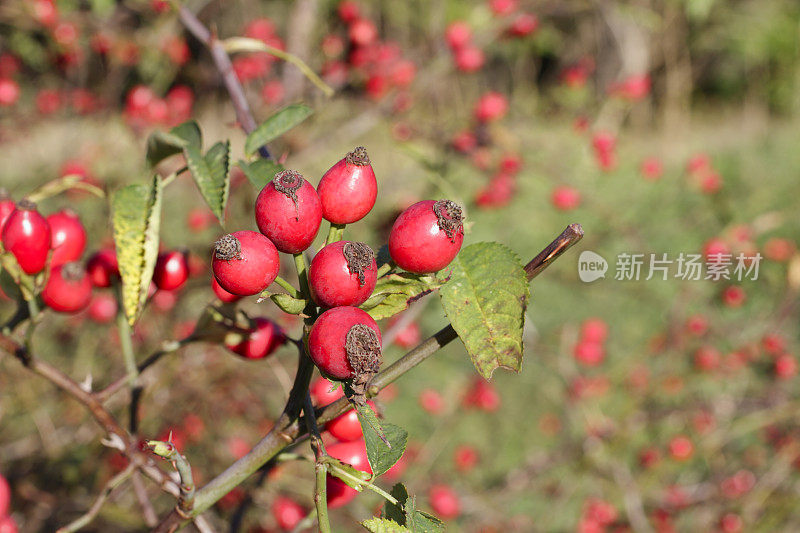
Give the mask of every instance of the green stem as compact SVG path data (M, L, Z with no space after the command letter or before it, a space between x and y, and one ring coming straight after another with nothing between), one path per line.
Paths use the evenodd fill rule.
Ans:
M360 484L378 494L393 504L398 505L398 500L377 486L369 482L367 482L348 473L334 464L329 464L331 471L335 473L336 477L346 478L352 482Z
M250 38L238 37L234 37L223 41L224 50L229 53L244 52L253 52L262 51L279 58L294 65L316 86L329 98L334 94L334 89L329 86L304 62L299 58L291 54L277 48L268 45L259 40Z
M344 231L346 224L337 224L331 223L327 237L325 243L325 245L342 240Z
M303 298L308 299L310 298L310 294L308 282L306 263L302 252L293 255Z
M390 262L386 263L385 263L379 267L376 274L377 278L380 278L387 274L393 269L395 265L391 260Z
M127 381L129 385L133 386L137 380L139 374L137 365L135 359L132 342L130 325L124 312L120 311L117 316L117 324L120 340L121 349L127 374Z
M319 533L331 533L331 528L328 515L326 487L327 485L327 465L318 461L315 465L316 479L314 500L318 518Z
M275 282L283 288L294 298L300 298L301 296L300 291L299 291L287 281L277 275Z
M180 491L179 508L186 513L190 512L194 506L195 486L190 465L185 456L180 453L172 442L154 441L147 441L147 444L155 454L171 462L176 469L180 477Z

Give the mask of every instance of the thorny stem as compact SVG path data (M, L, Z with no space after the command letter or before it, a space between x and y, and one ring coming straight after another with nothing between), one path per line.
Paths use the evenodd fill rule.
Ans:
M154 441L148 441L147 445L155 454L171 462L176 469L180 477L180 495L178 509L185 514L191 512L194 504L195 487L192 474L191 467L185 456L180 453L172 442Z
M307 390L313 366L308 356L302 356L294 385L285 409L273 428L250 452L233 464L196 493L193 515L197 515L209 507L287 447L302 437L304 433L297 415ZM457 337L451 325L447 326L412 350L373 379L368 388L368 396L375 396L379 391ZM579 224L572 224L524 267L530 281L534 278L583 237L583 230ZM317 421L321 424L333 419L350 407L347 398L341 398L318 411ZM157 533L170 532L185 523L185 519L173 511L153 531Z

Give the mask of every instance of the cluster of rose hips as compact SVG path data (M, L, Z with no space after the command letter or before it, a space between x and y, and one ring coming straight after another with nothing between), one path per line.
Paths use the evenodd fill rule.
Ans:
M157 96L151 88L144 85L137 85L128 92L125 100L124 117L130 126L138 130L148 127L159 126L174 126L190 119L194 103L194 92L186 85L177 85L171 88L163 98Z
M32 276L46 273L46 281L41 291L42 302L56 312L73 314L88 309L91 318L100 323L110 322L116 314L118 305L116 297L104 292L93 294L93 288L111 288L119 279L119 266L114 248L104 248L91 255L85 265L80 262L87 244L87 233L77 214L67 209L50 214L46 217L39 213L36 204L24 199L15 203L4 191L0 196L0 240L3 250L12 254L22 272ZM190 274L190 265L186 251L166 250L158 255L152 280L151 293L176 291L184 285Z
M272 75L272 66L276 60L274 56L265 52L253 52L235 57L232 61L233 69L242 84L249 84L256 81L262 82L260 94L264 103L270 105L277 105L284 100L284 88L278 77ZM281 50L285 50L285 44L283 40L277 33L277 26L271 19L263 17L251 21L244 28L243 33L245 37L258 40L269 46Z
M451 51L456 68L461 72L470 73L478 71L485 65L485 55L483 50L478 46L474 42L471 26L466 21L458 20L449 24L445 30L445 40ZM518 0L489 0L488 4L494 16L504 20L506 35L513 38L521 38L529 36L536 31L539 25L539 21L535 14L518 11Z
M371 211L377 198L377 180L366 150L359 146L332 166L322 177L316 190L298 171L282 170L260 191L255 204L255 218L259 232L242 230L224 236L216 242L212 259L213 283L218 296L227 301L264 292L277 278L280 266L279 252L300 256L312 245L324 218L334 229L359 221ZM313 321L307 341L308 354L325 377L349 383L354 393L363 395L366 384L379 368L381 361L381 333L375 319L358 307L369 298L376 286L378 270L374 252L366 243L333 239L320 249L313 258L307 271L307 297L323 310L317 317L316 309L310 311ZM392 261L405 271L417 274L433 273L445 268L459 252L464 237L461 209L449 200L429 201L415 203L398 216L389 235L388 248ZM339 441L327 448L329 454L362 470L369 468L361 428L354 410L328 423L326 429ZM328 492L329 505L334 508L352 499L356 492L337 479L330 478ZM330 403L342 395L342 391L334 392L327 380L322 379L312 384L311 393L318 406ZM280 332L270 331L267 342L283 338Z
M331 85L338 88L343 87L349 83L354 87L363 91L372 100L380 100L393 89L399 90L394 102L394 111L399 112L408 108L411 102L410 97L405 91L415 79L417 70L414 62L403 56L402 48L395 42L381 41L376 24L363 14L359 5L351 0L344 0L337 5L337 16L344 25L344 36L336 33L330 33L322 38L322 51L326 59L321 68L322 78Z

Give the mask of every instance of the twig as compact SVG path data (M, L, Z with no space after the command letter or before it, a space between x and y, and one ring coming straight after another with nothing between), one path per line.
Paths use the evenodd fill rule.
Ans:
M239 124L248 135L256 128L256 122L252 114L241 84L233 68L229 57L222 43L214 37L211 33L189 9L184 6L179 6L178 11L180 20L192 35L208 47L214 62L221 75L234 107ZM266 159L272 158L266 146L262 146L259 150L260 155Z
M158 517L148 496L146 488L142 479L140 471L137 470L133 472L132 484L134 488L134 492L137 499L142 510L145 523L148 527L154 527L158 522Z
M313 367L308 357L302 357L294 385L285 409L273 429L249 452L196 492L194 514L198 514L208 508L287 447L297 441L304 433L297 416L304 401ZM395 363L373 378L368 389L368 396L374 396L382 389L454 339L456 335L451 326L447 326L412 350ZM560 256L583 237L583 230L579 224L572 224L529 263L525 267L529 281L537 276ZM341 398L318 411L317 421L321 424L333 419L350 407L346 398ZM173 510L152 533L171 533L186 520Z
M195 487L192 474L191 467L185 456L180 453L172 442L166 442L153 440L147 442L147 446L157 455L171 462L177 471L181 480L180 485L180 495L177 509L180 514L187 516L192 510L194 506Z
M80 529L87 525L97 516L103 505L114 489L118 487L128 479L134 471L135 467L133 463L129 463L127 467L109 480L87 512L72 522L58 529L56 533L71 533Z
M326 491L327 487L327 464L322 460L326 455L324 444L320 435L319 429L316 418L310 394L307 390L304 405L305 420L308 433L311 435L311 445L315 455L315 484L314 499L318 520L318 524L320 533L330 533L331 528L328 516Z

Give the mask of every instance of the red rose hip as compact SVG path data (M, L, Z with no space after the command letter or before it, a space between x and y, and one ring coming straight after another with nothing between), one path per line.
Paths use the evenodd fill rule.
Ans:
M51 268L70 262L79 260L85 249L87 238L86 232L77 214L67 209L51 214L46 218L51 230L51 246L53 250L51 260Z
M326 451L330 456L350 465L363 472L372 473L367 457L364 439L351 442L339 442L327 447ZM352 500L358 493L355 489L351 488L339 479L328 475L327 478L326 494L328 507L332 509L344 506Z
M376 285L377 269L374 252L369 246L363 243L346 241L338 241L328 245L318 252L312 261L309 270L309 282L312 298L322 307L358 306L369 298Z
M107 248L100 250L91 256L87 263L87 272L92 283L96 287L103 288L111 286L113 280L119 278L118 260L114 249Z
M26 200L18 202L15 209L8 217L2 229L2 240L3 248L14 255L21 269L28 274L35 274L43 270L46 264L51 243L51 234L50 227L47 221L36 209L36 204Z
M397 218L391 230L388 245L391 258L404 270L416 273L429 273L438 271L447 266L457 256L464 238L461 207L449 200L425 200L412 205Z
M333 308L321 314L312 327L308 340L309 355L322 373L331 378L341 380L353 378L360 374L376 372L380 365L381 349L381 336L379 327L373 318L364 311L354 307L345 306Z
M374 205L377 195L377 181L366 148L359 146L349 153L334 165L323 175L317 188L317 193L321 202L323 218L334 224L348 224L360 220L367 215Z
M44 303L55 311L65 313L75 313L84 309L90 304L92 295L92 284L83 267L78 263L73 262L53 268L41 295Z
M244 334L233 334L231 340L226 339L226 347L231 351L247 359L262 359L273 353L276 349L286 341L286 336L280 327L269 319L262 317L258 317L253 320L253 328Z
M0 187L0 233L5 223L5 222L11 214L15 209L15 203L11 197L6 189Z
M242 230L224 236L216 243L212 261L212 270L220 286L228 292L240 296L246 296L256 294L267 288L275 279L279 271L280 261L277 249L267 237L254 231Z
M159 254L155 267L153 277L153 281L158 289L169 291L178 289L185 283L189 276L189 267L187 253L183 251L170 251Z
M277 174L260 192L256 201L255 210L256 222L260 232L271 240L275 247L281 252L295 254L307 249L317 234L322 218L322 210L319 198L313 186L298 172L291 170L285 170Z

